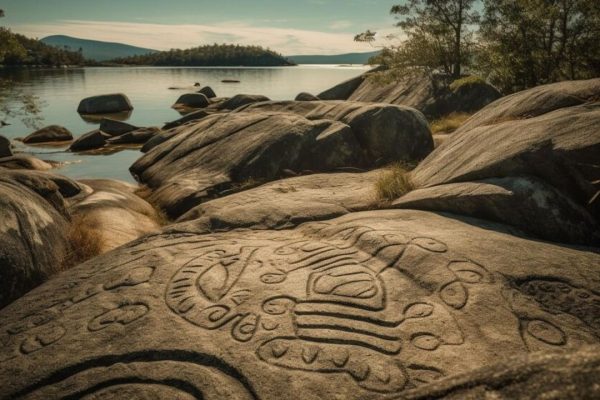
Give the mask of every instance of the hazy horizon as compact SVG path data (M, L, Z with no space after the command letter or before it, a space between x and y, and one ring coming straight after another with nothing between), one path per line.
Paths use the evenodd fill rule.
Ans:
M243 0L233 0L218 3L201 0L182 0L173 4L157 0L131 0L95 2L90 1L60 0L44 3L27 0L9 0L0 4L6 14L2 24L16 32L32 37L41 38L52 35L63 35L86 39L121 43L158 50L167 50L173 48L185 48L214 43L231 43L245 45L261 45L286 55L334 54L373 51L373 46L352 41L355 34L368 29L392 33L394 20L388 13L391 6L403 2L398 0L256 0L251 3Z

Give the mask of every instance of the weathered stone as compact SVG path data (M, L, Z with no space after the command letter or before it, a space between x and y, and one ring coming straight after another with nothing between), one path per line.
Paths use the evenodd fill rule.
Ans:
M414 109L396 105L338 101L275 101L257 103L241 109L235 112L275 111L293 112L312 120L327 119L343 122L351 127L361 145L367 153L370 165L380 166L395 161L403 161L409 163L413 163L426 157L433 149L433 140L426 120L422 114Z
M265 96L259 95L239 94L235 96L222 102L218 105L218 109L223 110L234 110L246 105L259 102L267 101L271 100Z
M198 110L193 112L189 113L178 119L165 124L162 129L167 130L180 126L188 122L200 120L212 114L204 110Z
M51 169L55 166L49 162L41 160L33 156L19 153L9 157L0 158L0 168L13 169L21 169L42 171L46 171Z
M30 144L39 143L58 142L71 141L73 137L70 131L62 126L54 125L50 125L34 132L29 135L23 139L23 143Z
M77 112L81 114L105 114L116 113L133 110L133 107L126 95L118 93L120 94L111 94L95 96L83 99L78 106Z
M284 169L323 171L330 171L339 167L364 165L364 154L351 129L346 124L330 121L310 121L296 114L253 112L209 116L197 123L177 128L177 132L169 132L171 139L153 148L130 168L133 175L152 189L151 202L160 206L172 217L178 217L201 202L237 185L253 181L268 181L278 178Z
M121 135L110 138L105 141L109 144L143 144L155 136L162 132L160 128L156 127L147 127L145 128L140 128Z
M377 201L374 191L374 185L381 171L373 171L366 173L337 173L302 176L277 181L230 195L201 204L180 217L178 221L190 221L167 228L175 230L188 229L198 233L239 228L266 229L281 229L294 227L304 222L329 219L355 211L359 211L376 207Z
M100 123L99 130L103 132L112 136L119 136L136 130L141 128L122 121L117 120L108 118L102 118Z
M0 170L0 308L5 306L45 280L60 269L69 249L66 234L68 227L66 216L61 213L62 200L57 184L41 175L32 175L24 178L23 172L19 174ZM6 377L1 377L0 382L6 382Z
M539 116L562 108L580 105L592 101L597 101L600 97L600 78L590 80L568 81L539 86L504 97L490 104L468 120L459 128L457 132L468 131L486 125L492 125L507 121L525 119Z
M600 246L600 226L584 207L577 204L554 188L535 179L523 177L510 177L508 178L493 178L480 181L445 184L413 191L393 202L393 206L399 208L442 211L471 216L512 225L524 231L540 238L557 242Z
M357 399L374 400L432 384L531 352L574 351L600 342L598 254L592 249L561 246L511 236L500 225L416 211L394 210L351 214L326 223L312 223L287 231L239 231L201 236L183 231L149 236L92 260L56 277L0 311L2 334L0 379L5 397L27 399L125 397L232 399ZM568 374L568 366L585 365L590 356L576 358L556 367ZM551 376L533 368L530 382ZM491 391L508 386L491 384L481 389ZM502 374L487 375L487 379L502 379ZM587 371L584 382L595 382ZM505 379L507 385L520 381Z
M95 180L81 180L80 183L88 186L92 191L70 205L69 210L78 223L79 229L83 229L98 242L99 252L104 253L146 234L157 231L160 227L159 222L160 218L151 205L135 194L137 187L128 183L111 180L97 179Z
M214 91L211 87L207 86L205 86L196 93L200 93L203 94L209 99L211 99L217 97L216 93Z
M315 101L320 100L318 97L306 92L301 92L296 96L295 101Z
M204 94L200 93L188 93L180 96L176 102L175 101L174 107L181 106L193 108L202 108L207 107L210 103L209 99Z
M94 130L82 135L75 140L70 146L69 150L74 152L91 150L101 148L105 146L108 139L112 137L111 135L103 132L99 130Z
M461 130L455 133L423 161L410 175L416 187L428 187L450 183L474 181L499 177L533 176L558 190L592 214L596 220L600 222L600 198L598 184L600 173L598 162L600 155L600 132L597 127L600 122L600 103L592 103L584 105L560 109L540 116L523 120L508 121L489 126L484 125L468 130ZM549 210L555 207L550 205Z
M0 136L0 158L9 157L13 155L11 143L11 141L7 138L1 135Z
M600 346L587 346L574 352L566 353L539 353L518 357L471 372L433 382L429 385L404 393L393 400L432 400L436 399L457 400L495 399L516 400L547 399L595 399L600 397L600 387L597 383L600 375Z

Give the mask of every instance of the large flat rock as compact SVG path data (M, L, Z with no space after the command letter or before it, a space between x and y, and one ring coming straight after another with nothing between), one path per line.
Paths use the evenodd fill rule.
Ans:
M511 236L499 225L418 211L395 210L355 213L327 222L310 223L289 231L250 231L200 235L183 231L146 237L61 274L0 311L0 381L2 398L46 399L51 398L99 398L310 399L380 399L384 393L400 395L430 383L539 351L574 351L599 342L600 254L592 248L572 248Z
M361 211L376 207L378 203L374 188L381 170L364 173L338 173L309 175L280 180L257 187L206 202L195 207L178 219L182 223L169 228L173 230L187 229L202 233L218 230L229 230L237 228L268 229L281 229L294 227L304 222L330 219L355 211Z

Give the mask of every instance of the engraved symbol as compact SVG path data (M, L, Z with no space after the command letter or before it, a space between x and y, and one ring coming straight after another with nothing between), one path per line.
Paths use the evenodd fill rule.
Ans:
M102 330L110 326L121 325L127 325L142 317L148 313L149 309L147 305L139 303L137 304L127 304L108 311L92 319L88 324L88 328L91 332Z
M23 354L29 354L35 352L56 342L62 338L65 335L66 331L62 326L52 324L43 327L43 329L28 337L22 342L20 349Z

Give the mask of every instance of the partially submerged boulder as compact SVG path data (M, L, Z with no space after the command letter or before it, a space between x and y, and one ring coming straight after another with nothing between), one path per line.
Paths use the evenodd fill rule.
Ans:
M530 388L537 394L548 377L566 377L564 387L556 387L550 394L597 392L597 347L591 352L584 350L599 343L600 255L589 248L570 248L512 236L501 225L418 211L396 210L355 213L324 223L310 223L287 231L241 231L204 235L182 231L148 236L61 274L0 311L2 334L0 379L4 398L112 398L297 399L376 399L431 392L419 398L468 393L492 393L506 395ZM554 353L552 364L534 364L541 355ZM514 357L527 357L530 352L533 363L521 364ZM507 369L519 366L522 374L507 374ZM492 366L504 362L505 368Z
M71 144L69 150L75 152L92 150L104 147L109 139L113 136L103 132L98 129L96 129L80 136Z
M209 99L211 99L217 97L216 93L214 91L211 87L207 86L205 86L196 93L200 93L204 95Z
M306 92L301 92L296 96L295 101L316 101L320 100L318 97Z
M188 93L180 96L177 100L173 106L174 108L179 107L200 108L204 108L211 104L209 100L204 94L200 93Z
M77 112L81 114L105 114L116 113L133 110L133 107L130 101L126 95L121 93L109 94L90 97L82 99L78 107Z
M161 128L155 127L146 127L144 128L139 128L135 130L116 136L110 138L106 140L107 144L111 145L122 144L143 144L162 132Z
M135 126L122 121L117 120L108 118L102 118L100 123L99 130L103 132L112 136L118 136L140 129L140 127Z
M32 133L23 139L23 143L30 144L40 143L59 142L71 141L73 137L71 133L67 128L57 125L51 125L40 129Z

